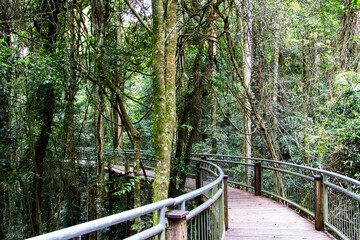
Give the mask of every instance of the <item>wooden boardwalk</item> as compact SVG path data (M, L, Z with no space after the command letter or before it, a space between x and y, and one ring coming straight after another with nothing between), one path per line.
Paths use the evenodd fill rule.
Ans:
M294 211L269 198L261 197L257 197L253 194L232 187L228 187L229 219L229 228L225 235L225 240L243 239L254 240L280 239L293 240L307 239L312 240L335 240L332 236L326 232L316 231L314 224ZM114 170L119 173L123 173L125 167L121 166L113 166ZM187 186L195 187L195 179L187 179ZM147 175L150 179L154 177L154 171L146 171Z
M307 239L316 240L335 239L326 232L322 232L316 231L313 223L299 215L294 211L270 199L263 197L257 197L250 193L237 189L229 187L228 190L229 214L229 228L225 236L225 240L240 239L249 239L253 240L257 239L261 240L272 239L285 239L289 240L298 239Z

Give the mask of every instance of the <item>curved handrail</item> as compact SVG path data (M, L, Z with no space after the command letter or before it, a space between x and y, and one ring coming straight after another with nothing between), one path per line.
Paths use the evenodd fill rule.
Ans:
M174 206L181 205L181 210L186 210L185 202L189 201L209 191L217 190L215 191L217 192L201 205L191 210L187 216L185 221L189 221L196 216L214 204L217 200L221 199L220 206L223 199L220 198L223 192L223 184L222 184L224 176L222 169L213 163L194 158L190 160L203 163L207 165L207 167L211 167L215 168L216 172L215 180L200 188L182 195L175 198L170 198L157 202L116 214L66 228L31 238L28 240L59 239L69 239L74 238L81 239L81 235L87 234L99 230L127 221L132 220L137 217L140 217L155 211L159 212L160 219L159 224L143 231L126 239L145 239L160 234L160 239L165 239L165 208ZM91 152L93 149L87 148L89 149L80 149ZM131 155L133 151L124 151ZM221 233L223 237L224 232ZM220 229L223 231L223 227Z
M254 190L285 202L302 211L315 219L316 227L321 226L321 223L334 233L344 239L360 239L360 182L356 180L343 175L324 170L306 166L290 163L259 158L252 158L237 156L213 154L194 154L192 155L202 157L202 160L192 158L192 160L204 163L208 166L214 167L217 174L216 179L205 186L198 189L175 198L168 199L104 218L81 224L71 228L78 230L77 234L85 234L80 231L79 225L84 229L95 223L96 229L112 226L107 224L119 223L148 213L154 211L159 211L161 218L159 225L155 226L129 238L130 239L144 239L164 232L165 226L165 207L180 205L181 209L185 211L185 202L195 198L200 195L216 189L216 193L211 193L208 200L194 209L187 215L186 220L189 221L208 208L222 197L223 191L221 184L224 174L220 166L226 164L234 167L223 168L226 171L233 171L237 174L246 172L238 167L256 169L252 171L251 180L254 184L254 186L235 178L229 174L229 182L245 188L247 190ZM132 151L124 150L114 150L110 149L106 152L121 152L132 155ZM34 239L60 239L58 238L47 238L45 234ZM99 222L108 221L105 225L97 225ZM251 160L253 163L242 162L239 160ZM318 175L323 175L323 180L321 183L321 178L315 177ZM93 148L81 149L91 152ZM71 237L75 237L80 235L71 235ZM260 184L257 183L258 179L260 179Z
M237 156L213 154L193 154L222 166L223 164L234 166L228 169L222 168L225 172L236 168L237 174L242 171L238 169L238 165L244 168L255 168L255 162L259 162L261 176L256 176L256 170L253 171L251 178L260 180L260 183L256 183L253 179L254 186L229 177L229 182L245 188L247 190L251 189L256 191L256 185L260 186L259 191L269 196L274 197L289 204L315 218L315 225L319 221L337 235L344 239L360 239L360 182L356 180L343 175L324 170L306 166L290 163L259 158L253 158ZM321 196L315 196L316 186L321 186L322 190L320 189ZM319 185L315 185L319 178L315 175L321 175L323 178ZM319 213L316 212L316 204L321 204L317 208L321 208ZM240 160L249 160L253 163L240 162ZM296 196L299 189L303 192L298 196ZM271 173L277 175L270 178ZM316 220L317 216L321 220ZM267 180L261 180L265 177ZM277 184L277 187L272 186Z

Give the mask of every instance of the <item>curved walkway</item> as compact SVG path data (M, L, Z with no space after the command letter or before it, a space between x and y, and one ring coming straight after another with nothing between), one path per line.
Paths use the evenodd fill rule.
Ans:
M236 188L228 187L229 224L229 228L225 235L225 240L241 239L256 240L278 239L295 240L302 240L306 239L313 240L335 240L332 236L326 232L316 231L314 224L291 209L269 198L258 196ZM119 173L123 173L124 167L120 165L113 166L113 170ZM195 179L187 179L187 186L195 187ZM155 173L147 170L146 173L149 178L153 178Z
M249 239L253 240L257 239L261 240L272 239L288 239L286 240L301 239L318 240L335 239L325 232L316 231L313 223L299 215L294 211L269 198L253 196L255 195L238 189L228 187L229 219L229 228L225 236L225 240L240 239Z

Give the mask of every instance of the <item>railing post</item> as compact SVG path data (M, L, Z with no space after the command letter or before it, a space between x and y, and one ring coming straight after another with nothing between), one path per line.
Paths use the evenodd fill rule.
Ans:
M224 186L223 184L224 203L224 215L225 229L227 232L228 228L228 175L224 175L223 182Z
M261 162L255 162L254 164L255 180L255 196L261 196L262 194L262 175Z
M315 195L315 229L319 231L324 231L324 207L323 188L323 177L320 175L316 175L315 177L314 175Z
M202 171L200 169L200 162L197 162L196 165L196 189L198 189L202 187L202 176L201 178Z
M166 232L166 240L187 240L187 232L186 217L189 213L188 211L174 210L173 210L166 213L166 217L168 220L169 225Z
M202 186L204 181L205 179L206 181L206 172L205 170L201 170L201 178ZM206 168L206 163L202 162L201 165L203 168ZM206 161L206 156L201 156L201 160Z

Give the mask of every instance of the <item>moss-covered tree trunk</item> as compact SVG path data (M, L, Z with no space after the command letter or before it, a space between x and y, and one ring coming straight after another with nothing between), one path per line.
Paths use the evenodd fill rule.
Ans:
M154 146L156 157L156 173L153 185L153 202L155 202L166 198L168 193L168 182L170 171L170 152L166 131L166 124L168 120L168 115L166 112L166 90L164 65L165 57L165 42L164 17L163 0L152 0L153 18L153 40L152 55L153 77L153 86L154 108L153 112L154 120L153 126L154 136Z
M217 104L216 99L216 90L213 83L216 73L216 43L217 37L216 39L215 24L212 22L210 23L211 27L209 33L208 48L209 70L209 74L211 81L210 85L211 97L211 115L210 119L211 131L211 153L216 155L217 151L217 140L216 138L217 132L216 107Z
M175 64L176 42L177 37L176 30L176 13L177 1L169 1L164 5L168 6L166 19L164 17L163 0L152 0L153 18L153 44L152 55L153 77L154 114L154 146L156 158L156 173L153 185L153 203L167 198L168 194L170 175L171 145L172 141L176 115L175 102L175 82L176 68ZM167 44L165 44L165 33L168 33ZM167 32L165 32L165 19L167 22ZM164 64L167 68L165 73Z
M153 112L154 120L153 126L154 138L154 147L156 159L156 167L155 178L153 184L153 203L167 198L169 189L170 179L170 174L171 156L173 136L176 119L176 90L175 86L176 68L175 62L176 54L177 35L176 22L176 15L177 1L168 0L164 5L162 0L152 0L153 20L153 25L152 36L153 40L152 55L153 79L153 102L154 108ZM158 222L158 215L154 213L153 221L155 226ZM167 6L166 13L166 19L164 16L164 6ZM165 34L167 34L167 41L165 44ZM165 22L166 26L167 31L165 31ZM164 68L166 65L166 71Z

